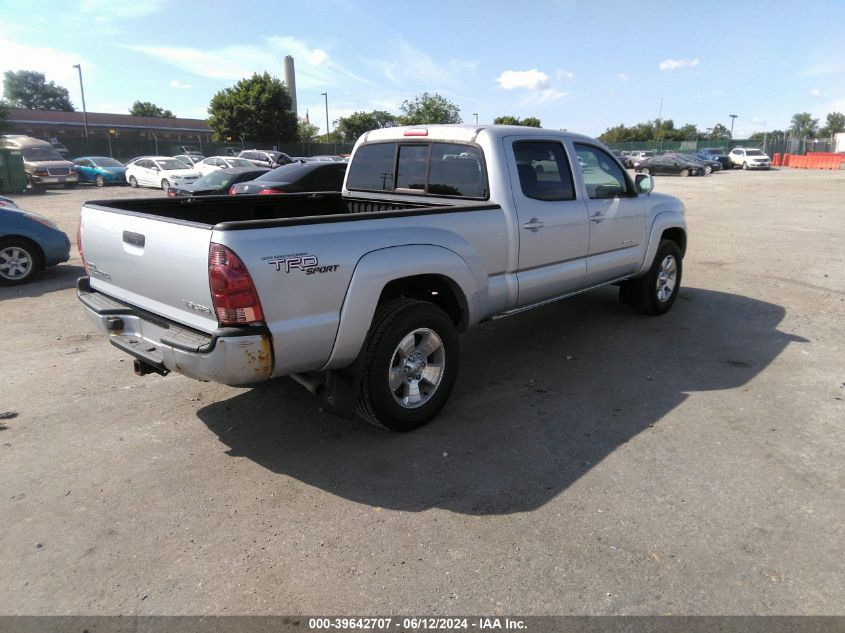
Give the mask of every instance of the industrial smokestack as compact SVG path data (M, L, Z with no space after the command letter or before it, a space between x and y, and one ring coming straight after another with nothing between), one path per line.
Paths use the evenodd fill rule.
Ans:
M295 77L294 60L292 56L288 55L284 59L285 84L292 100L292 110L298 117L297 104L296 88Z

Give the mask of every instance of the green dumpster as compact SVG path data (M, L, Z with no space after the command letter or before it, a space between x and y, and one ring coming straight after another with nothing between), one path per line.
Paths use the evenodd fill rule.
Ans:
M0 193L16 193L25 191L26 187L26 177L22 155L20 149L0 148Z

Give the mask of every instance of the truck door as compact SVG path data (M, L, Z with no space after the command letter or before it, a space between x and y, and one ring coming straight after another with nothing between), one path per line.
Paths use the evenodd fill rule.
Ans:
M583 286L586 270L586 257L589 240L588 212L585 202L576 195L572 171L565 147L560 140L521 140L517 137L505 137L503 141L511 178L511 185L518 221L519 243L518 273L518 306L525 306L577 290Z
M589 210L589 247L587 257L586 283L593 285L621 278L634 273L639 267L644 256L647 207L645 198L636 194L633 183L617 162L603 148L585 143L574 143L574 149L579 159L576 167L582 174L583 195Z

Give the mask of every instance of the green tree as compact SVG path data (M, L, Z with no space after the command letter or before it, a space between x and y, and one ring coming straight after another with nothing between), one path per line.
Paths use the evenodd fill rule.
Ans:
M53 82L46 82L45 74L32 71L5 71L3 80L4 94L10 106L19 108L41 110L68 111L74 111L67 89L57 85Z
M806 112L794 114L791 120L790 130L799 138L814 137L818 134L818 119L813 119L810 113Z
M397 117L389 112L378 110L367 112L355 112L351 115L347 117L341 117L335 121L335 134L338 135L343 142L355 142L361 135L370 130L397 126L399 122Z
M725 141L729 141L731 137L730 131L725 125L718 123L714 125L714 126L706 136L706 140Z
M0 98L0 134L5 133L10 127L7 122L7 119L9 115L9 107L8 103L4 100Z
M134 116L140 116L164 118L175 118L175 115L169 110L163 109L151 102L143 102L139 100L134 102L129 111L130 114Z
M305 142L313 142L317 137L317 133L319 130L319 126L312 124L304 119L299 119L297 126L297 132L299 140Z
M521 119L515 116L509 115L504 115L494 119L493 123L497 125L512 125L534 127L541 127L541 121L535 117L526 117L525 119Z
M677 140L695 140L700 139L702 135L695 124L686 124L677 130Z
M437 93L431 94L425 92L411 100L404 101L400 109L405 113L400 118L401 124L408 125L441 124L461 123L460 110L456 105Z
M286 142L297 140L297 117L292 111L292 103L289 93L280 80L265 72L260 75L256 73L250 78L239 81L235 86L217 92L210 100L208 124L215 131L215 140L221 140L227 137L269 142L273 141Z
M826 126L818 133L825 137L831 137L838 132L845 130L845 114L838 112L832 112L826 115Z

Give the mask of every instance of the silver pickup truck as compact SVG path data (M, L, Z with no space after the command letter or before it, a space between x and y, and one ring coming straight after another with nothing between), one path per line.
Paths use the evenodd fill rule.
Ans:
M432 126L375 130L363 135L355 145L342 192L177 199L138 199L87 203L82 207L78 242L88 275L78 281L78 296L94 323L113 345L134 356L137 374L178 372L200 380L242 385L290 375L322 397L330 411L347 418L355 415L391 430L406 431L426 423L445 405L458 375L459 333L482 321L507 316L600 286L619 284L621 301L655 316L669 310L678 295L687 236L683 204L674 197L654 193L650 175L630 176L603 145L588 137L557 131L512 126Z

